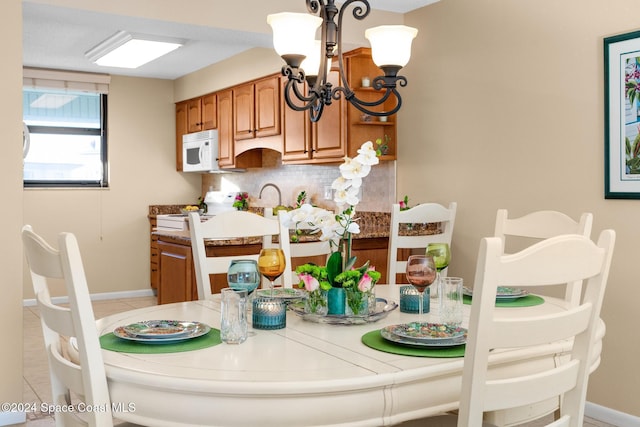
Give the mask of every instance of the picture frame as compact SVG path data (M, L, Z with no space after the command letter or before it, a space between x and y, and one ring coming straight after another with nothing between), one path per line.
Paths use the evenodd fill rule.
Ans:
M628 33L604 38L605 116L604 126L605 130L605 199L640 199L640 31Z

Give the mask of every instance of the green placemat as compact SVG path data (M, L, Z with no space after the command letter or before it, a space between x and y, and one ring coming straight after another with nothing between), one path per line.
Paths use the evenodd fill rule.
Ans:
M544 303L544 299L539 296L530 294L524 297L509 301L496 301L495 307L528 307L533 306L540 305ZM471 305L472 297L464 294L463 299L464 304Z
M127 340L116 337L113 333L108 333L100 337L100 344L103 349L119 352L153 354L179 352L189 351L201 349L217 345L221 343L220 334L219 330L212 328L208 333L200 337L178 342L163 344L164 343L157 344L141 343Z
M381 351L389 353L410 356L424 357L443 358L464 357L465 345L451 347L435 348L429 348L413 347L396 344L386 340L382 337L379 330L374 330L367 333L362 336L362 342L369 347Z

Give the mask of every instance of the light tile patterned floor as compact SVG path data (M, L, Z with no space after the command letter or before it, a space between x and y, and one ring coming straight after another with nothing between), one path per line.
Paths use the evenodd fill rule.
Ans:
M51 392L49 380L48 367L44 349L40 320L37 307L25 307L23 311L24 327L24 388L23 403L36 403L38 407L42 403L51 403ZM140 298L122 299L103 301L93 301L93 307L96 318L104 317L116 313L149 306L156 304L156 297L144 297ZM27 422L21 426L34 427L52 427L56 424L51 416L45 413L36 412L27 414ZM617 427L592 419L585 419L584 427ZM550 418L546 418L531 423L525 424L524 427L536 427L543 426L549 422Z

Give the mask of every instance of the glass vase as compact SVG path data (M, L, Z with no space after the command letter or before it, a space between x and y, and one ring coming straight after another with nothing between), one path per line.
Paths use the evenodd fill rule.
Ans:
M328 303L327 292L321 289L317 289L309 293L305 301L305 312L318 315L326 315L328 311Z
M327 314L332 315L344 315L346 307L346 301L345 290L342 288L334 288L336 287L330 289L327 293Z
M368 315L369 313L370 302L372 291L366 292L362 292L356 288L348 288L345 290L346 294L346 307L345 314L351 316L355 315L358 316Z

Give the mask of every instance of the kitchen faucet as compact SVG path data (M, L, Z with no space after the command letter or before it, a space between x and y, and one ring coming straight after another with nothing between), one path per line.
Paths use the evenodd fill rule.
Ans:
M281 193L280 189L274 184L272 183L268 183L263 185L259 193L259 198L261 198L263 190L267 187L271 187L275 188L278 194L278 206L281 206L282 204Z

